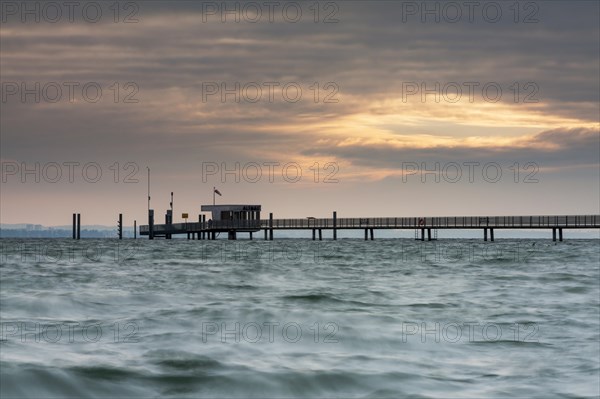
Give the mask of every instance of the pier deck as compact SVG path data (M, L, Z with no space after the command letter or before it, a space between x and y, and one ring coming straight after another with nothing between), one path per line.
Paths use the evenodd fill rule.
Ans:
M562 241L562 229L591 229L600 228L600 215L530 216L467 216L445 217L385 217L363 218L337 218L335 212L333 218L274 219L271 214L269 219L250 221L217 221L165 224L154 224L153 229L154 238L174 234L186 234L190 237L214 239L215 233L228 232L229 238L236 239L236 233L247 232L252 239L252 233L264 230L266 239L273 240L273 230L312 230L312 236L315 240L317 230L321 239L321 230L333 230L335 240L337 230L365 230L365 240L368 232L373 240L373 230L380 229L415 230L421 233L420 239L424 240L426 230L429 241L431 238L431 230L444 229L483 229L485 241L489 230L491 240L494 240L494 229L551 229L555 241L557 230ZM140 226L140 235L150 235L150 229L148 225Z

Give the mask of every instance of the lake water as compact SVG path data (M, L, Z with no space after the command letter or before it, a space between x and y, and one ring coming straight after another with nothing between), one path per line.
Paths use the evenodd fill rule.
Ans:
M550 398L599 397L600 385L600 240L498 240L494 243L468 239L425 242L403 239L316 241L289 238L274 241L102 240L2 240L0 275L0 396L39 398L191 397L222 398L429 398L533 397Z

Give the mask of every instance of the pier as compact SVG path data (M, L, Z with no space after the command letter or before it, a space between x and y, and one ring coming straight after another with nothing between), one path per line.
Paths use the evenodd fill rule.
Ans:
M207 220L200 214L198 222L153 225L151 230L150 225L142 225L139 232L141 236L148 236L169 238L173 235L187 235L187 239L216 239L220 233L227 233L229 239L237 239L238 233L248 233L250 239L253 239L253 233L264 231L264 240L273 240L275 230L308 230L313 240L323 240L323 230L332 230L332 240L337 240L337 231L342 230L364 230L364 240L375 240L375 230L415 230L415 239L431 241L437 239L437 230L478 229L482 231L484 241L494 241L495 230L508 229L545 229L551 231L553 241L563 241L563 230L572 229L600 229L600 215L500 216L458 216L436 217L383 217L361 218L337 218L337 212L333 212L332 218L311 218L275 219L271 212L268 219L228 220ZM253 215L261 215L257 210Z

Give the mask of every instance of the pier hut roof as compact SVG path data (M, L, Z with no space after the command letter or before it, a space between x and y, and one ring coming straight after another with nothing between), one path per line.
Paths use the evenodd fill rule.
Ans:
M217 205L201 205L201 211L211 212L230 211L261 211L261 205L245 204L247 205L241 204L221 204Z

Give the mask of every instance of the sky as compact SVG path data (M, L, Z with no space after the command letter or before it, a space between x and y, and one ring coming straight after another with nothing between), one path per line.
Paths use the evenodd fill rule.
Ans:
M186 213L196 221L202 205L213 202L213 186L221 192L216 203L259 204L277 218L330 217L333 210L339 217L600 214L600 10L598 1L466 2L368 1L263 1L215 2L193 1L80 1L69 7L63 2L2 2L0 8L0 158L2 163L1 222L69 225L74 211L82 214L82 224L113 225L121 212L126 225L146 223L149 167L151 205L160 221L174 192L175 223Z

